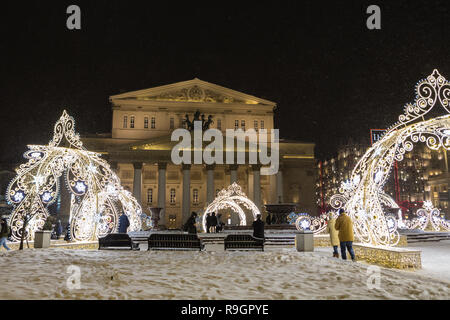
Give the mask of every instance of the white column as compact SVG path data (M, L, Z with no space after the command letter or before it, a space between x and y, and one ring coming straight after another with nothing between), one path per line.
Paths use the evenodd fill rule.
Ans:
M258 208L260 211L261 209L261 192L260 173L260 166L258 165L254 165L252 166L253 176L253 201Z
M133 163L134 169L133 191L133 194L139 204L141 204L142 190L142 170L143 164L141 163Z
M215 186L214 185L214 170L215 166L213 165L208 165L206 166L207 176L207 205L208 205L213 202L214 198L214 190Z
M183 224L186 222L190 215L190 165L184 163L182 168L183 174L183 180L182 201L182 219L181 223Z
M282 203L284 202L283 195L283 177L282 172L280 169L276 175L276 194L277 196L276 203Z
M165 225L166 223L165 218L166 196L166 173L167 163L158 163L158 207L163 208L161 211L159 225Z

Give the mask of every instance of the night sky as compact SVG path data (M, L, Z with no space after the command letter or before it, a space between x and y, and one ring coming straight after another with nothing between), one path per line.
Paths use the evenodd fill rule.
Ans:
M27 144L47 144L52 135L53 126L65 107L76 120L76 130L82 134L110 132L112 112L108 97L114 94L198 78L239 91L277 102L275 121L282 138L316 142L316 157L325 158L333 155L338 144L350 139L369 138L369 128L385 128L395 122L405 103L413 101L415 83L430 74L437 67L443 75L450 79L450 54L449 39L450 5L448 1L331 1L297 1L289 3L272 2L264 5L259 2L171 2L163 5L150 1L95 1L30 1L1 5L1 69L0 120L1 148L0 163L20 163ZM71 4L80 5L82 13L82 31L71 31L66 28L66 8ZM367 30L366 25L366 9L371 3L381 6L382 30Z

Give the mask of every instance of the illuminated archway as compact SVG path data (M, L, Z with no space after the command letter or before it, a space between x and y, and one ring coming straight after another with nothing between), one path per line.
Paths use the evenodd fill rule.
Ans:
M83 146L78 134L74 130L74 119L64 111L62 116L55 125L53 138L48 145L29 145L29 150L23 155L29 161L16 169L17 175L10 183L7 190L7 199L15 206L10 218L13 239L20 240L24 218L27 214L30 218L27 228L29 238L34 237L34 232L41 229L49 215L47 207L56 201L61 188L59 178L64 175L66 186L71 193L70 224L71 237L77 241L84 241L98 238L110 233L117 231L119 214L123 210L128 217L130 222L129 231L139 231L141 227L141 221L140 217L142 210L135 198L121 186L120 180L105 160L101 159L99 154L87 151Z
M216 197L212 203L208 206L203 215L202 222L202 226L204 231L206 231L206 217L208 213L216 212L216 213L220 210L229 208L239 215L240 223L241 227L246 225L246 215L243 209L244 208L252 212L254 220L260 212L256 205L248 198L237 183L234 183L226 189L221 190Z
M414 104L406 104L404 114L400 115L398 122L388 130L382 138L371 147L367 151L357 164L352 173L350 180L342 183L340 190L341 194L335 195L331 198L331 205L335 208L343 207L351 217L354 222L354 229L356 236L360 241L377 245L396 245L399 240L399 234L397 230L397 224L393 223L393 219L386 218L383 211L383 206L398 208L393 199L384 193L383 188L394 162L403 160L405 152L412 150L414 143L420 142L425 143L430 149L437 150L441 148L450 149L450 110L449 106L450 92L450 83L435 69L432 74L417 84L416 89L416 99ZM424 120L424 116L435 106L438 101L447 113L445 116Z

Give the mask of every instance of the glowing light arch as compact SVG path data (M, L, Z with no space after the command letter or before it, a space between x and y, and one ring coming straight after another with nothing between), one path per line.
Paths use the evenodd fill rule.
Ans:
M230 208L239 215L241 227L246 225L246 216L243 207L251 211L255 220L260 211L256 205L248 198L237 183L234 183L226 189L220 191L217 196L214 200L206 209L203 215L202 220L202 226L204 231L206 232L206 217L208 213L216 212L223 209Z
M65 110L55 125L53 138L47 146L39 145L29 145L29 150L23 155L29 161L16 169L17 175L11 182L7 189L7 198L14 206L10 219L13 239L20 240L24 217L29 214L30 220L27 226L28 237L32 240L35 231L40 230L44 224L49 214L47 207L55 202L60 191L59 177L63 176L69 190L72 194L70 216L71 236L76 241L82 241L96 239L109 233L117 232L119 213L122 209L128 217L130 222L129 231L139 231L141 227L141 219L142 209L134 197L121 186L119 178L111 169L108 163L100 158L100 154L87 151L83 146L78 134L74 130L74 120Z
M406 104L404 114L399 116L399 121L390 128L382 138L371 147L367 151L357 164L352 173L350 180L342 183L340 193L331 197L331 204L335 209L343 207L354 221L354 229L356 237L363 242L378 245L394 246L399 242L399 234L397 230L397 225L385 217L382 206L398 208L393 199L384 193L383 188L391 170L394 162L403 160L405 152L412 150L414 143L422 142L435 151L441 148L450 150L450 110L449 106L450 94L450 83L435 69L432 74L417 84L416 89L416 98L413 104ZM445 110L447 114L443 116L426 120L422 118L435 106L438 101Z

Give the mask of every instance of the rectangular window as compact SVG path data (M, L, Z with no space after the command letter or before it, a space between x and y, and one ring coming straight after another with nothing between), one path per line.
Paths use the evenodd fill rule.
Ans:
M123 128L127 128L128 118L129 117L125 116L123 118Z
M175 191L176 193L175 189L171 189L170 192L170 204L173 204L171 205L175 204L176 199L175 196L176 195Z
M149 122L149 118L147 117L145 117L144 120L144 128L147 129L148 129Z
M155 129L156 125L156 121L155 117L152 117L151 120L151 129Z
M194 204L198 204L199 200L198 193L198 189L194 189L193 192L193 202Z
M261 120L261 129L265 129L264 124L264 120Z
M245 120L241 120L241 126L242 130L246 131L245 130Z
M134 128L135 122L135 118L136 117L132 116L130 118L130 128Z
M219 130L223 129L221 127L221 119L218 119L217 122L217 129Z
M256 120L254 120L254 127L255 131L258 131L258 121Z
M235 130L239 129L239 120L235 120Z
M170 118L170 129L174 129L174 118Z
M152 202L153 204L153 189L148 189L147 192L147 203L151 204Z

